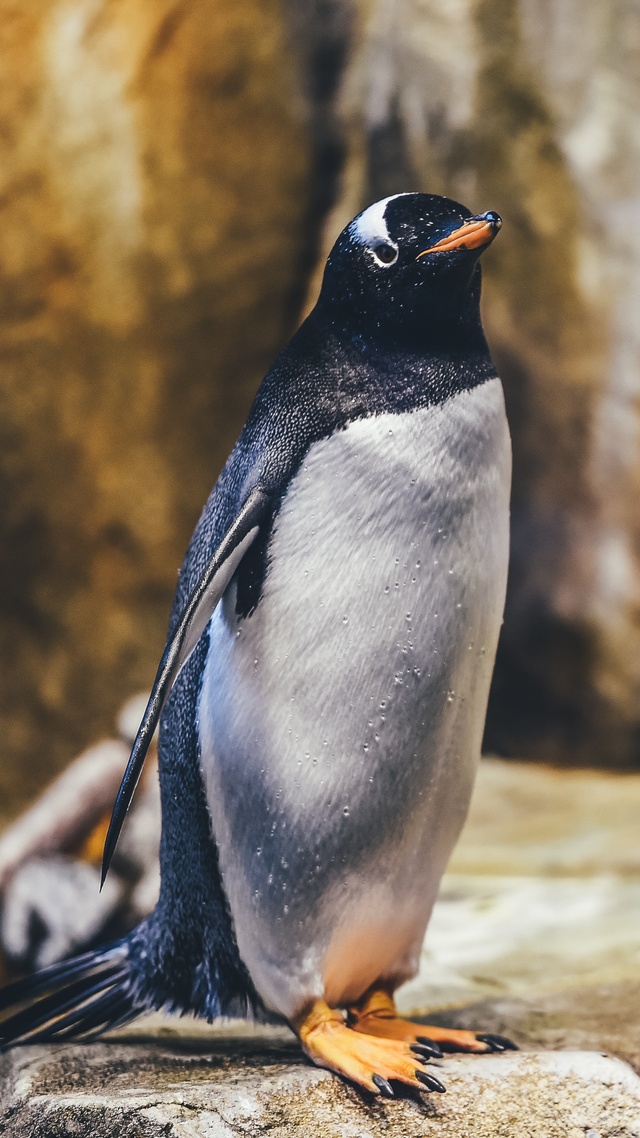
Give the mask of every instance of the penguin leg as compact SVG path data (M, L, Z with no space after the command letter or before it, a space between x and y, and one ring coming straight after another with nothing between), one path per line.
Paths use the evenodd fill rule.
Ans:
M426 1064L429 1057L428 1049L418 1043L392 1039L378 1039L367 1035L359 1034L346 1025L342 1013L329 1007L324 1000L318 999L308 1006L291 1024L308 1056L316 1064L339 1074L371 1092L389 1097L394 1095L390 1080L398 1081L422 1091L429 1090L444 1092L445 1088L440 1081L417 1066Z
M399 1016L394 1001L392 988L378 984L371 987L357 1004L350 1006L347 1011L348 1023L352 1030L375 1037L420 1044L431 1049L431 1055L440 1056L445 1052L461 1051L466 1052L484 1053L518 1049L516 1045L506 1037L492 1034L450 1029L413 1022Z

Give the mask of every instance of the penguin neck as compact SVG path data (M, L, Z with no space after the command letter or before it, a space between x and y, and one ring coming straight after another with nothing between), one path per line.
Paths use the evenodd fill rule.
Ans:
M383 387L390 404L404 409L440 402L457 392L477 386L495 375L496 371L482 328L479 313L465 313L464 318L442 322L438 328L431 323L414 330L414 334L398 335L372 322L365 330L346 322L335 312L319 304L299 331L314 344L314 354L323 356L329 369L347 370L358 377L377 400Z

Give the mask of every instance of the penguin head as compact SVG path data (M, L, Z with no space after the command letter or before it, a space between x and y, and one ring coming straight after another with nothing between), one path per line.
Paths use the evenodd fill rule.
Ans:
M328 258L319 303L344 333L374 341L382 339L400 346L415 343L424 345L439 343L453 336L458 344L464 336L482 335L479 310L480 288L479 254L493 241L502 224L499 214L491 211L475 216L463 205L442 196L408 192L383 199L363 211L341 233Z

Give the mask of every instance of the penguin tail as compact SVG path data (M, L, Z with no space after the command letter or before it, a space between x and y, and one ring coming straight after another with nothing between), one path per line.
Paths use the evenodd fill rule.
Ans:
M146 1009L134 999L131 968L131 947L127 937L106 947L71 958L11 984L0 990L0 1052L15 1045L65 1041L75 1038L87 1039L134 1019Z

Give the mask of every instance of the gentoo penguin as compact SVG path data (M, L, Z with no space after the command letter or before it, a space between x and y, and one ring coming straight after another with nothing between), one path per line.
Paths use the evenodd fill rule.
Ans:
M444 197L407 192L368 207L341 233L328 259L318 303L263 380L242 433L203 511L182 566L163 657L117 800L105 849L105 873L158 719L162 805L161 894L155 911L123 940L45 970L4 990L0 1005L12 1012L0 1027L2 1045L92 1035L155 1008L213 1018L221 1014L267 1013L289 1022L310 1059L377 1093L392 1095L392 1081L435 1090L445 1089L422 1066L444 1050L488 1051L513 1046L504 1038L415 1024L397 1016L393 992L413 974L443 870L465 819L479 755L489 687L505 597L508 551L510 444L502 391L481 327L479 257L502 225L494 211L476 215Z

